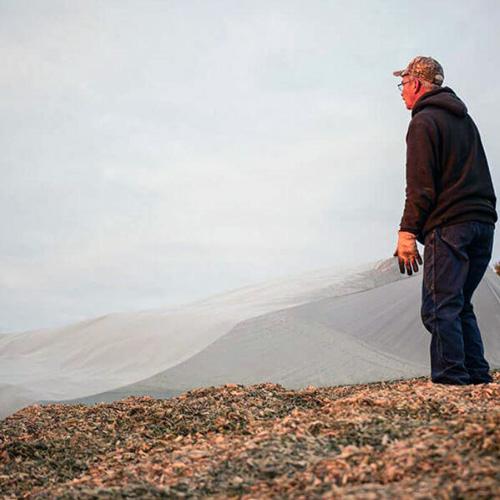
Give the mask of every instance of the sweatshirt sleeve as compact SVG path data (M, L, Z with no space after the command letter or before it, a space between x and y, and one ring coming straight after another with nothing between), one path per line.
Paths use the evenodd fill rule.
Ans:
M437 155L435 145L436 139L433 135L433 124L422 120L413 119L410 123L406 139L407 147L406 170L406 197L404 210L400 225L400 230L410 232L420 237L426 221L436 202L435 176L437 169Z

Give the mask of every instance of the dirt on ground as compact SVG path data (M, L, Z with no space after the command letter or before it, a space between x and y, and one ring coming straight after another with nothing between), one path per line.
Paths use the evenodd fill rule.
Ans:
M169 400L135 397L91 406L59 404L29 406L0 422L0 495L4 498L245 498L412 498L500 498L500 374L497 370L492 385L449 386L433 384L424 378L372 384L290 390L274 383L245 386L233 384L193 390Z

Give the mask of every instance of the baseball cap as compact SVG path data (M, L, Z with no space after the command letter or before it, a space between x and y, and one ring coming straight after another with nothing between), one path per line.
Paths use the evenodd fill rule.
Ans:
M440 86L442 85L444 78L444 72L442 66L436 60L431 57L422 56L418 56L412 59L406 68L402 70L394 71L392 75L399 77L407 76L412 76Z

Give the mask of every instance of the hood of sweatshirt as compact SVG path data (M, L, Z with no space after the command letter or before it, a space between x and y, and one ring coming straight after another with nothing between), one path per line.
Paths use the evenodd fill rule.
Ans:
M425 107L430 106L442 108L460 117L465 117L468 112L466 105L459 99L451 88L447 87L435 89L426 93L417 100L412 110L412 117Z

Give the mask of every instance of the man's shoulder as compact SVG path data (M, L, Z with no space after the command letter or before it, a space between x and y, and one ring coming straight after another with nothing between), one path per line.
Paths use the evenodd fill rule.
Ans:
M410 123L429 123L434 121L438 118L444 113L446 113L446 111L436 106L429 105L422 109L417 113L413 116Z
M416 129L425 128L433 129L435 128L438 117L428 106L417 114L415 114L409 122L408 131L409 132Z

